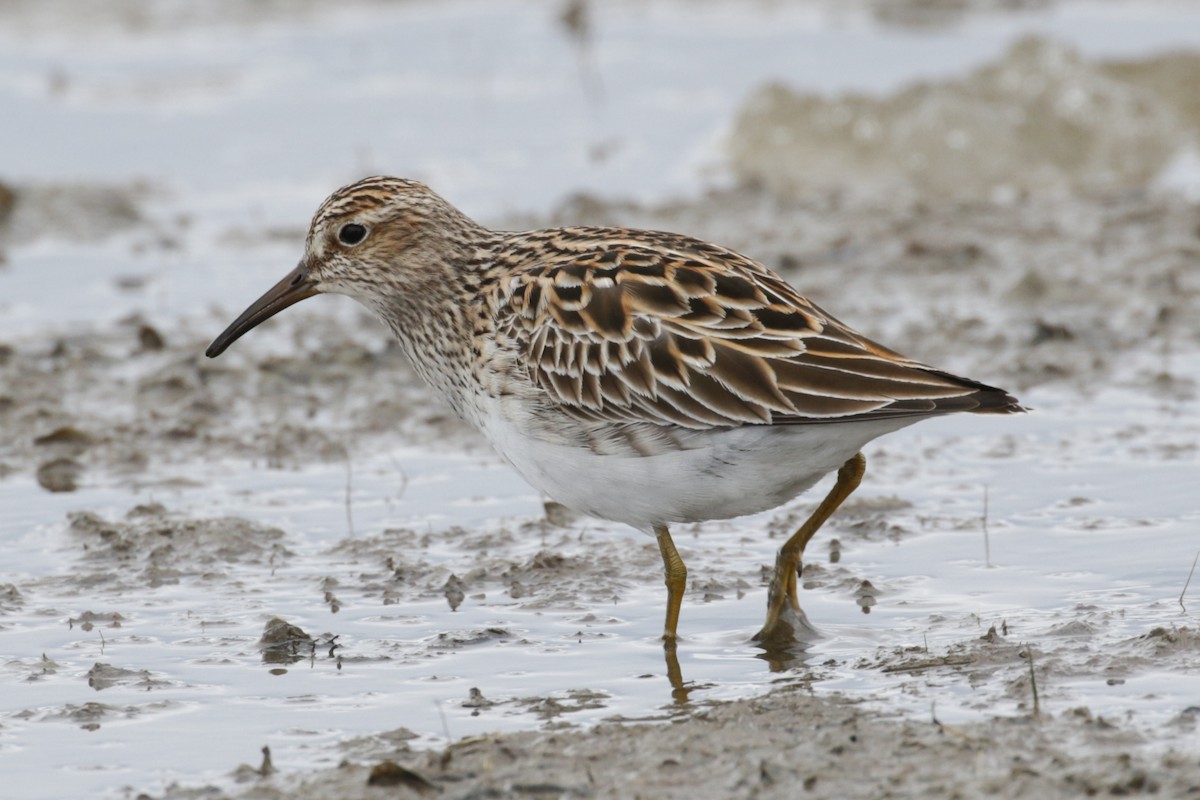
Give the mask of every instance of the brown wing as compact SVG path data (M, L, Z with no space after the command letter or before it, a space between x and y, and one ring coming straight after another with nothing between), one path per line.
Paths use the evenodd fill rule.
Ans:
M694 429L750 424L795 424L936 414L954 411L1007 412L1022 410L1013 398L998 389L932 369L866 339L821 310L762 265L731 251L677 235L615 229L562 229L553 248L542 243L541 262L502 281L500 300L509 311L510 326L524 339L531 380L560 406L583 418L606 421L671 423Z

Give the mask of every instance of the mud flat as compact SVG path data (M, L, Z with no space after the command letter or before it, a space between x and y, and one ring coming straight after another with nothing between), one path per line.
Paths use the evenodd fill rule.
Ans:
M817 663L802 656L779 673L780 689L752 699L712 702L700 684L683 707L671 703L665 683L641 716L580 677L573 692L518 697L489 688L487 675L475 674L485 700L519 712L536 731L473 735L440 750L429 736L397 731L351 737L338 746L346 763L314 774L294 767L264 776L255 762L204 788L186 783L144 793L149 797L369 797L387 791L455 797L501 796L792 797L800 786L811 796L1083 796L1149 793L1182 797L1200 786L1195 702L1186 698L1200 660L1192 601L1177 605L1191 553L1167 533L1192 524L1170 480L1153 486L1154 475L1196 474L1197 321L1187 310L1197 302L1200 213L1189 200L1143 192L1031 198L1019 203L914 200L908 203L789 198L750 188L652 207L579 198L546 221L620 222L696 232L758 254L841 316L906 351L1032 395L1039 413L1076 424L1068 436L988 433L987 469L1008 473L1052 463L1067 471L1063 488L1046 487L1048 524L1088 531L1124 530L1165 548L1173 582L1070 603L1064 598L977 619L936 587L916 596L903 578L882 578L856 557L888 542L916 548L934 531L977 526L976 510L868 493L830 525L805 576L806 598L828 597L848 605L868 578L880 593L876 616L917 601L930 611L922 624L938 644L890 642ZM142 319L77 334L6 342L3 359L4 473L70 495L105 485L141 486L164 498L206 478L197 464L255 460L280 480L309 464L341 466L346 454L419 446L485 453L473 435L442 415L372 321L358 316L334 324L311 312L280 324L290 355L243 354L215 363L201 359L202 330L148 331ZM13 581L5 607L17 614L38 597L76 595L102 618L88 621L117 638L123 617L138 616L121 599L178 586L239 602L254 598L254 576L323 571L322 558L359 565L323 587L323 607L443 608L451 574L461 577L466 608L500 597L519 605L509 622L454 631L418 644L405 661L543 636L521 614L601 612L605 604L646 596L651 631L659 568L650 544L586 533L589 523L556 510L501 525L438 530L367 530L317 551L300 546L292 529L169 509L168 504L78 511L66 523L75 551L47 575ZM722 561L727 545L708 553L705 529L691 548L701 581L689 591L683 624L701 625L707 610L762 585L756 568L770 558ZM870 454L882 486L901 473L953 485L938 461L956 450L953 436L918 454L884 442ZM1125 470L1146 500L1132 510L1070 478L1068 466ZM84 727L169 713L167 707L62 707L65 720ZM133 658L115 678L102 669L88 679L162 692L174 685L163 669L141 669ZM972 694L971 714L940 722L938 700L948 688ZM874 690L844 691L826 686L856 672L886 682ZM766 519L767 529L781 532L808 508L805 500ZM1098 693L1149 677L1148 691L1097 703ZM396 656L361 648L345 654L345 669ZM22 668L53 682L55 670L28 653ZM230 653L253 668L253 642L240 637ZM277 600L262 607L286 617L296 603ZM69 484L49 475L63 462L74 465ZM576 724L587 707L613 720ZM334 660L315 647L318 668L335 671ZM998 518L994 535L1024 523ZM742 606L746 632L760 611ZM830 537L848 554L834 559Z

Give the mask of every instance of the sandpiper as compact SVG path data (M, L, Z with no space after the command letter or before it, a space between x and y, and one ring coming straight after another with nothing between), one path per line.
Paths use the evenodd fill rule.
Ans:
M784 504L836 469L836 484L809 519L779 550L769 591L766 621L754 638L767 644L788 643L805 623L797 597L797 580L806 543L859 484L866 468L861 448L875 438L929 417L954 412L1006 414L1025 410L1005 391L913 361L862 336L807 299L761 263L721 246L674 233L611 227L569 227L521 232L496 232L479 225L418 181L374 176L339 189L320 206L311 223L300 264L238 317L206 350L214 358L242 335L284 308L319 293L348 294L369 308L393 331L419 374L533 486L571 509L632 526L657 537L669 590L663 640L674 643L687 572L668 531L671 524L738 517Z

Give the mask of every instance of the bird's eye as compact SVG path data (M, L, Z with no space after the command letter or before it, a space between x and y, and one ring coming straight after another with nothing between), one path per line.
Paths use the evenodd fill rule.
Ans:
M355 223L349 223L342 226L338 233L338 239L344 245L349 246L353 246L358 244L364 240L367 234L367 230L363 225Z

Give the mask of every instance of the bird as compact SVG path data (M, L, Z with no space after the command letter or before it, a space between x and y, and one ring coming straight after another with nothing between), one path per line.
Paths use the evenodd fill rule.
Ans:
M1011 414L1027 410L1007 391L918 362L865 337L804 296L764 264L729 248L678 233L619 227L576 226L513 232L484 228L419 181L377 175L340 187L320 205L310 223L299 265L246 309L209 346L205 355L216 358L238 338L285 308L320 293L344 294L363 304L390 329L422 379L533 487L572 510L627 525L656 537L668 593L662 641L673 648L688 574L669 532L673 525L744 516L781 506L836 471L835 484L805 523L780 546L768 590L766 620L753 639L765 645L788 644L808 627L796 593L805 546L860 483L867 465L861 448L878 437L925 419L950 413Z

